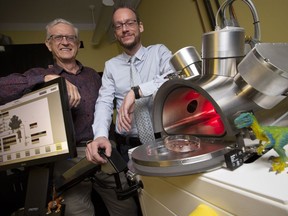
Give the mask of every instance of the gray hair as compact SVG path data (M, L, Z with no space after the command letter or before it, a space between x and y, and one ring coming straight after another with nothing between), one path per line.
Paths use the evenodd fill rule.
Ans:
M70 22L66 20L61 18L57 18L46 25L46 39L47 39L51 36L50 33L50 29L56 25L60 23L66 24L72 26L74 28L75 32L75 33L78 39L78 37L79 31L77 27L73 26L75 25Z

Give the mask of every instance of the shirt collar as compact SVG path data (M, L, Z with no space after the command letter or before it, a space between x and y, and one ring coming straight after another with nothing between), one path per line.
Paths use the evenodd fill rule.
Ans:
M55 63L53 67L54 67L54 69L55 73L59 75L63 72L68 72L66 71L56 63ZM76 63L79 67L79 72L78 70L77 74L81 72L83 69L83 65L77 60L76 59Z
M140 49L136 52L134 56L139 60L141 61L142 59L143 61L144 55L146 52L146 50L147 48L141 45ZM130 59L132 56L129 55L124 52L123 55L125 59L126 62L129 63Z

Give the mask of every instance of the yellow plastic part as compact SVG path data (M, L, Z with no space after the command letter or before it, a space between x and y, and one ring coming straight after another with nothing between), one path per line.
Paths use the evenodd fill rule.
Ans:
M198 205L200 206L197 206L195 210L188 215L190 216L218 216L218 214L210 207L206 205L202 204Z

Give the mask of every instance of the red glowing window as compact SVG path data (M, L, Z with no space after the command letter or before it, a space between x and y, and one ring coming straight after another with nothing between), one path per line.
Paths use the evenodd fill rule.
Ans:
M183 88L172 92L166 100L164 105L163 112L163 125L166 132L170 134L189 134L205 136L222 136L225 132L225 128L220 116L217 112L213 104L204 96L194 90L190 88Z

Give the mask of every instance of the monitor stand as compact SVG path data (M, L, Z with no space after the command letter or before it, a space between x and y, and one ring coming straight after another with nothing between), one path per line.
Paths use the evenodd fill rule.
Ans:
M31 167L30 171L29 172L26 195L25 204L25 210L24 208L25 215L29 216L40 215L45 215L46 212L47 196L49 180L50 168L48 167L39 167L35 166L37 167Z
M48 199L52 199L52 187L50 188L49 189L50 177L53 170L50 166L35 166L29 168L29 174L28 178L26 194L25 203L24 209L21 209L14 213L15 216L42 216L46 215L47 211L47 207ZM53 211L53 213L49 214L49 216L58 215L64 215L64 209L61 209L61 212L57 213L56 215Z

